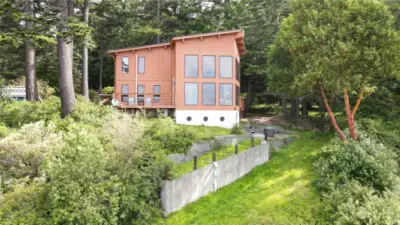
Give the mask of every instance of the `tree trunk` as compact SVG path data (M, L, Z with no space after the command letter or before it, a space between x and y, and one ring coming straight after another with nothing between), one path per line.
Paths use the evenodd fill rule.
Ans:
M85 99L89 99L88 82L88 52L87 41L85 40L83 44L82 55L82 95L83 95ZM84 3L84 10L83 8L84 14L84 24L87 25L88 25L89 21L89 0L85 0Z
M103 73L103 68L104 60L103 56L104 50L104 41L105 40L101 39L100 44L100 63L99 80L99 93L101 93L103 86L102 87ZM104 26L105 25L101 24L102 28L101 26L101 34L104 35Z
M160 0L157 0L157 28L160 29ZM157 38L157 43L160 43L160 36L158 33Z
M332 124L339 135L341 140L343 141L347 141L345 136L344 134L337 123L337 122L332 112L325 94L321 85L320 86L320 90L325 106L325 107L330 118Z
M26 37L28 38L25 38L25 57L26 89L26 99L29 101L36 101L38 100L38 96L36 76L36 72L35 51L32 41L30 37ZM28 3L26 13L29 17L33 18L34 16L34 0L28 0L27 3ZM32 30L33 25L33 21L29 20L27 20L25 24L26 31L29 32Z
M244 111L247 112L248 112L251 107L251 106L253 102L253 88L252 88L253 86L251 78L248 83L246 99L245 100L245 107Z
M299 114L299 100L296 98L295 98L291 100L291 116L293 119L297 119Z
M73 38L69 36L66 37L60 36L57 38L58 44L58 58L59 80L59 84L61 103L62 110L61 113L61 117L63 118L67 116L74 110L76 101L75 98L73 79ZM59 7L61 14L60 32L64 31L67 27L65 25L69 16L73 16L74 12L74 0L59 0Z
M357 138L355 128L353 115L351 111L350 106L348 94L348 92L347 88L344 88L344 96L345 106L347 117L349 127L349 131L351 138L355 141L357 141Z
M283 113L287 115L288 114L287 101L287 95L285 92L282 96L282 107Z
M305 97L302 101L302 115L303 117L307 117L308 115L308 102L306 98Z

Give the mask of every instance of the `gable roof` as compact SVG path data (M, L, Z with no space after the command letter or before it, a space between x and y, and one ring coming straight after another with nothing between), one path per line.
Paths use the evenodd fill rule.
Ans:
M116 49L111 49L107 51L108 54L113 53L136 50L145 49L149 49L157 47L166 47L170 46L175 42L179 40L191 39L196 38L200 38L212 36L217 36L231 34L235 34L236 32L236 36L235 38L237 42L237 46L240 54L245 54L244 35L244 31L240 29L235 29L237 30L221 31L198 34L188 35L173 37L170 42L168 42L157 44L146 45L133 47Z

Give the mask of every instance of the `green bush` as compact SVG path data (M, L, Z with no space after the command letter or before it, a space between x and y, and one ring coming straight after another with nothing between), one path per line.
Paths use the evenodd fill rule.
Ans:
M114 92L114 87L110 86L106 86L108 87L105 87L102 89L102 93L105 94L113 94Z
M6 126L2 123L0 123L0 138L7 136L9 132L8 127Z
M336 139L330 144L323 148L321 156L316 164L317 171L319 172L320 178L318 185L323 189L334 189L338 186L352 180L360 182L360 184L373 187L376 190L382 192L387 189L393 189L397 182L398 178L399 166L396 160L396 156L391 149L367 136L365 134L359 133L359 142L350 142L346 144Z
M232 127L230 131L232 133L230 134L239 135L244 133L244 132L240 124L236 124L236 125Z
M62 120L52 109L60 103L51 97L40 105L36 103L12 104L8 110L8 123L22 127L0 141L0 163L1 189L0 220L8 224L150 224L153 219L161 215L159 188L163 179L167 176L165 168L170 165L162 151L158 148L147 149L145 140L149 139L145 132L148 119L140 117L133 118L129 115L110 108L97 106L89 102L78 99L75 111L67 118ZM29 111L33 108L40 108L40 113L32 112L30 116L26 111L26 107ZM28 116L23 122L17 123L17 118ZM10 115L11 111L15 112L14 116Z
M385 224L392 225L400 222L400 207L398 207L400 200L400 193L397 189L394 191L386 191L381 194L376 193L374 189L370 187L362 185L356 181L352 181L345 184L326 195L324 195L323 206L321 217L325 220L324 223L335 224Z

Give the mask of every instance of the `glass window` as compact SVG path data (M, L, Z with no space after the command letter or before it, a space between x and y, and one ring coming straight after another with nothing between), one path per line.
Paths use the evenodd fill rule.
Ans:
M240 64L237 58L236 60L236 80L240 82Z
M160 85L154 85L153 88L153 93L156 94L160 94Z
M122 59L122 73L129 73L129 57L125 56L123 56Z
M197 105L198 103L198 83L185 83L184 89L185 94L184 99L185 105Z
M202 56L202 76L206 78L211 78L215 77L215 74L216 60L215 56Z
M220 103L218 104L223 105L232 105L232 84L220 84Z
M194 55L185 55L184 63L185 77L198 77L198 56Z
M230 56L220 56L220 71L219 71L221 79L222 78L232 78L233 74L233 66L232 57Z
M215 105L216 101L216 87L215 83L203 83L202 86L202 104L205 105Z
M239 106L240 106L240 88L237 84L236 86L236 105Z
M129 91L128 86L129 85L123 85L122 84L121 89L122 94L128 94Z
M145 57L139 57L138 60L138 73L140 74L144 74L145 72Z
M128 95L122 95L122 102L128 102L129 98Z
M144 85L138 85L138 89L137 87L138 90L137 90L139 94L143 94L145 92L144 88L145 90L144 86L145 87Z
M160 102L160 95L154 95L153 98L153 102Z

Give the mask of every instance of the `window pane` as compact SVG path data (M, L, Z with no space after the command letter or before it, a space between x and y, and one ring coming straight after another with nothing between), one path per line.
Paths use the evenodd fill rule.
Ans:
M238 60L236 58L236 80L240 82L240 64Z
M121 88L121 92L124 94L128 94L128 89L129 91L128 86L129 85L122 85Z
M154 85L153 89L153 93L155 94L159 94L160 92L160 85Z
M205 105L215 105L216 99L216 87L215 83L203 83L202 86L202 104Z
M122 95L122 102L128 102L129 98L128 95Z
M220 84L220 105L232 105L232 84Z
M202 56L202 69L203 77L208 77L206 78L215 77L215 56Z
M154 95L153 97L153 101L156 102L160 102L160 95Z
M123 57L122 58L122 73L129 73L129 58L125 56Z
M221 56L220 59L220 77L223 78L232 78L233 72L232 57L228 56Z
M144 93L144 85L138 85L138 93Z
M198 84L196 83L185 83L185 100L184 98L185 105L197 105L198 103Z
M142 74L145 73L145 58L143 57L139 57L138 60L138 73Z
M184 71L185 69L185 77L198 77L198 56L186 55L185 54L184 67L185 65Z

